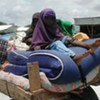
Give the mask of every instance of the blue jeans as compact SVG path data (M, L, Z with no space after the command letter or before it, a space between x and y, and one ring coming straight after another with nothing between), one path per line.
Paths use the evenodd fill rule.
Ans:
M52 43L51 42L50 48L51 50L55 50L65 54L68 56L72 56L71 57L75 56L75 53L70 49L66 47L62 41L58 40L56 41Z

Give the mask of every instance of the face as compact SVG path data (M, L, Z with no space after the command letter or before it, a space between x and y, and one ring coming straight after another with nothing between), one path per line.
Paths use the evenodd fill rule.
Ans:
M45 16L44 20L44 24L48 26L51 26L55 24L56 20L54 16Z
M37 25L38 18L33 18L32 22L32 26L35 27L36 23Z
M39 17L39 14L41 13L35 13L32 18L32 27L35 27L38 21Z

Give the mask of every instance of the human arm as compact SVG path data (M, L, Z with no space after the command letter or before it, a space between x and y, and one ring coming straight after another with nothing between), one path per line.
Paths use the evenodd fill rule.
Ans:
M64 44L67 45L65 44L70 44L74 46L79 46L89 49L90 47L91 46L87 44L83 42L82 42L77 39L73 37L67 36L63 37L65 38Z

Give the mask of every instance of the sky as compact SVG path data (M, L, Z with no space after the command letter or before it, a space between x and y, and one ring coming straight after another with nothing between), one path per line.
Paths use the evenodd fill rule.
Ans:
M100 0L0 0L0 21L6 22L10 24L11 23L15 23L16 25L23 26L31 23L31 20L32 16L35 12L39 12L44 9L47 8L51 8L56 12L57 18L61 18L60 19L72 21L74 24L74 18L83 17L96 17L100 16L100 11L99 13L100 5Z

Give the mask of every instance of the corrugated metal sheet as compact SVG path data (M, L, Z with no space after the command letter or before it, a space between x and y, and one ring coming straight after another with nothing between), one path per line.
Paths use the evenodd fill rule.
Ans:
M100 17L90 17L86 18L74 18L75 24L78 25L100 25Z

